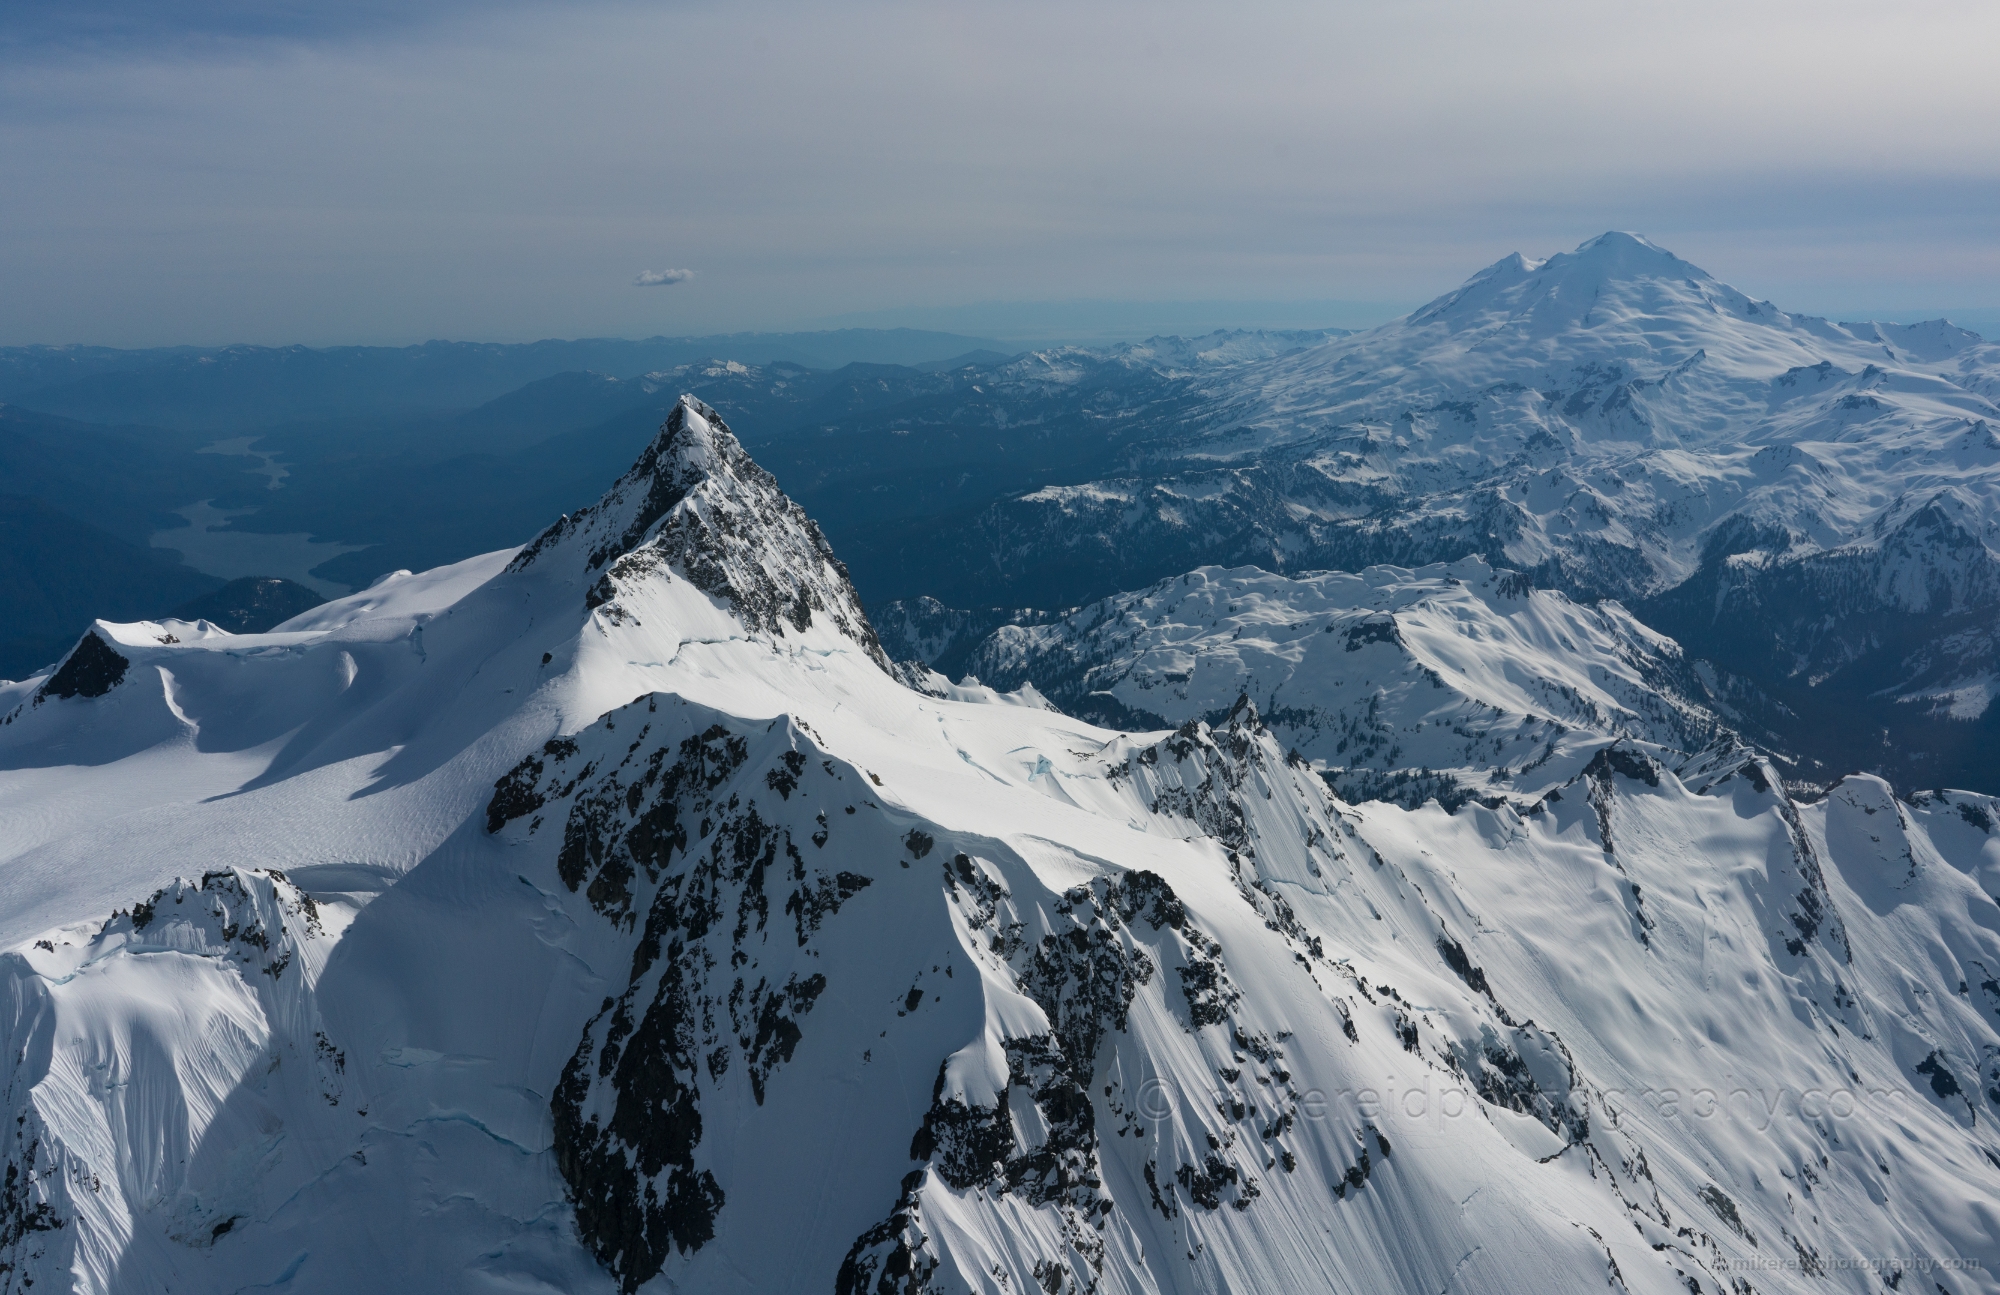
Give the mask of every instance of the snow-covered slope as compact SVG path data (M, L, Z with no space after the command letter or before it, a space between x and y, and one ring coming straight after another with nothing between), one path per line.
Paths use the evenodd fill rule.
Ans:
M1992 1290L2000 1167L1994 802L1953 792L1910 806L1865 776L1797 805L1758 758L1723 741L1694 756L1607 732L1557 787L1518 807L1344 807L1248 702L1165 733L1120 734L983 687L915 691L893 675L826 546L704 407L684 401L630 475L522 550L391 582L262 636L181 624L96 626L54 675L8 688L0 731L0 913L5 913L1 1077L14 1115L0 1178L0 1289L752 1292L1876 1290L1895 1272L1850 1260L1975 1263L1923 1273L1953 1291ZM1620 654L1628 629L1538 595L1454 594L1470 568L1370 576L1417 653L1429 618L1460 617L1517 643L1595 626L1575 678ZM1366 598L1329 585L1322 617Z
M1576 772L1609 738L1625 736L1685 750L1699 750L1722 733L1700 679L1676 644L1641 625L1614 603L1591 609L1474 557L1412 571L1390 567L1288 578L1253 568L1202 568L1146 589L1088 605L1047 624L996 628L970 656L966 667L987 684L1012 689L1028 682L1065 710L1124 728L1173 727L1195 718L1220 721L1243 695L1255 701L1275 737L1325 772L1351 801L1388 795L1414 805L1437 793L1452 807L1476 784L1477 794L1537 797Z

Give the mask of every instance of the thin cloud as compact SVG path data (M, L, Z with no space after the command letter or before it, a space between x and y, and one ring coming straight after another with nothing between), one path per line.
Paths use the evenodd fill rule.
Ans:
M1855 315L2000 307L2000 121L1978 61L2000 38L2000 6L1968 0L1899 7L1840 0L1812 5L1642 0L1602 23L1584 0L1357 5L1275 0L1248 23L1188 0L1020 5L997 27L976 7L868 0L846 5L642 5L626 0L354 0L8 0L0 20L0 150L16 201L0 207L0 343L417 342L429 337L646 336L665 325L694 334L795 326L806 319L999 302L1377 302L1400 314L1512 251L1541 256L1609 228L1636 229L1713 274L1789 310ZM727 270L727 287L628 298L608 286L672 287L670 277L634 278L666 251ZM115 32L119 48L58 57L8 44L26 26ZM705 53L662 80L660 62L689 47ZM1827 84L1869 84L1870 95L1827 95ZM175 44L165 27L211 33ZM1415 76L1437 93L1397 94Z
M685 282L696 276L692 269L677 268L673 269L642 271L633 281L633 286L645 287L662 286L669 286Z

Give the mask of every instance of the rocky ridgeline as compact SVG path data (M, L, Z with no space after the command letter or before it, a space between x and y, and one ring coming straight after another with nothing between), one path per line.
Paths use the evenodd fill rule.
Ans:
M1990 1235L1956 1205L1992 1184L1991 1107L1999 1101L1992 799L1950 791L1903 798L1865 774L1795 798L1774 762L1666 694L1687 662L1614 608L1586 608L1485 563L1328 579L1320 606L1236 572L1203 573L1087 619L1006 628L1101 646L1113 669L1073 696L1161 697L1144 732L1097 729L1014 696L888 671L825 545L695 402L683 402L644 460L598 505L560 523L504 573L334 632L196 645L105 630L190 722L134 759L73 766L23 733L128 722L139 694L79 687L4 731L9 796L48 788L118 812L90 862L108 867L192 822L203 852L244 857L310 846L340 876L434 828L411 874L332 912L274 873L222 868L161 887L107 923L57 928L8 952L7 1086L16 1117L0 1182L0 1275L15 1288L360 1288L388 1261L443 1289L834 1289L841 1295L941 1295L973 1285L1041 1292L1520 1289L1728 1290L1746 1260L1797 1259L1757 1287L1805 1292L1832 1255L1915 1249L1995 1261ZM273 764L219 743L225 706L295 699L283 672L314 657L340 670ZM1310 734L1379 774L1482 774L1452 805L1342 801L1295 736ZM205 790L155 813L134 802L132 773L166 768ZM1719 1092L1711 1123L1691 1096L1739 1082L1761 1115ZM1315 678L1356 686L1319 704L1301 694ZM1410 1094L1438 1095L1434 1122L1411 1123ZM385 653L421 683L380 688ZM1302 720L1349 713L1372 698L1370 725ZM1805 1095L1856 1097L1846 1116Z
M939 848L939 828L896 830L864 771L830 756L796 724L750 726L667 697L644 697L573 737L550 742L498 782L487 812L488 830L546 842L562 885L588 902L628 960L628 983L591 1017L551 1101L556 1162L569 1186L581 1237L629 1291L710 1242L729 1200L707 1159L704 1132L715 1111L763 1107L773 1079L811 1035L814 1004L843 978L843 963L823 953L821 933L855 898L883 884L939 887L983 961L1044 1013L1051 1030L1004 1040L1007 1078L996 1100L950 1090L941 1064L929 1112L911 1135L910 1156L948 1190L1012 1195L1047 1217L1052 1244L1044 1264L1089 1285L1107 1262L1101 1231L1115 1207L1097 1160L1099 1107L1090 1092L1103 1039L1127 1030L1134 993L1164 975L1182 1005L1181 1028L1261 1038L1231 1023L1236 998L1217 942L1198 927L1163 879L1144 871L1052 895L1040 913L1024 912L993 861ZM925 1177L920 1167L890 1217L857 1239L840 1276L840 1290L871 1290L880 1273L914 1273L938 1262L921 1224ZM1210 1154L1203 1165L1159 1169L1207 1202L1254 1199L1256 1173ZM1015 1123L1030 1106L1042 1136L1024 1145ZM915 1012L927 996L917 969L904 1012ZM1022 934L1031 924L1055 928L1036 941ZM1133 1120L1130 1100L1106 1116Z
M571 738L552 741L500 780L486 815L490 833L525 819L524 833L558 840L555 871L630 948L627 982L589 1021L552 1099L556 1161L576 1201L578 1232L629 1292L658 1274L671 1253L697 1250L710 1240L726 1197L704 1160L703 1089L746 1082L755 1105L763 1105L770 1075L790 1061L829 977L816 966L815 936L875 877L829 864L865 853L847 846L853 819L801 812L825 799L800 783L827 779L865 797L866 776L828 758L795 726L757 726L697 711L680 699L655 696L634 701Z

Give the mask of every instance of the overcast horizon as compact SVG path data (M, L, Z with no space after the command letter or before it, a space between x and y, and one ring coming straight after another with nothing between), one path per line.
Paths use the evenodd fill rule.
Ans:
M1510 252L1545 258L1608 229L1631 229L1782 309L1842 318L1950 318L2000 334L2000 258L1989 216L2000 193L2000 119L1986 111L1982 61L2000 22L1989 6L1949 2L1912 14L1858 4L1636 5L1609 22L1585 5L1352 7L947 7L569 3L307 6L27 0L0 36L0 283L0 344L370 344L910 326L1012 340L1129 336L1221 326L1370 326L1398 316Z

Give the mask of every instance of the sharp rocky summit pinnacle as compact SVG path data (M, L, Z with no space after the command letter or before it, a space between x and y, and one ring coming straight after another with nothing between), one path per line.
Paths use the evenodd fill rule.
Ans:
M806 631L821 617L886 670L890 666L848 575L819 528L748 453L714 410L693 396L683 394L648 447L597 503L559 519L519 553L507 569L514 573L561 564L587 584L584 608L620 618L620 595L648 580L682 577L725 606L753 632L780 638Z

